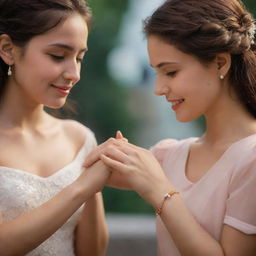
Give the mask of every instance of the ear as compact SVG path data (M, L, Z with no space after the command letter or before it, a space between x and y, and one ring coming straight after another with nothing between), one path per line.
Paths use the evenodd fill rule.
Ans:
M231 55L228 53L221 53L216 55L216 61L219 72L219 75L221 75L225 77L228 73L230 69L231 65Z
M10 37L6 34L2 34L1 36L0 34L0 58L8 65L13 65L14 61L13 57L13 53L14 45Z

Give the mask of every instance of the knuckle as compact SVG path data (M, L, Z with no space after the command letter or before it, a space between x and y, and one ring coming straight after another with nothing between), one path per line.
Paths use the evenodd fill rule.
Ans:
M133 153L135 157L140 157L140 156L139 152L136 151Z
M111 144L115 142L115 139L112 137L108 139L108 143L112 143Z
M110 145L107 145L104 151L106 152L110 152L113 151L114 148L112 144L108 144Z

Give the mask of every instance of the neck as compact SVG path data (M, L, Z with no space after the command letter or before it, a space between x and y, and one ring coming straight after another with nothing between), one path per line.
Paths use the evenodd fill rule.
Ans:
M237 101L233 99L229 98L221 102L214 112L208 113L205 115L206 119L206 131L202 139L212 144L219 143L219 142L223 143L231 143L235 141L256 133L256 120L245 108L242 104Z
M44 112L42 106L32 109L28 109L17 107L16 109L14 108L10 108L9 109L8 104L3 106L4 105L0 104L1 111L0 112L0 123L2 128L16 128L25 129L29 127L33 127L35 128L44 122L45 119L47 114Z
M36 129L43 124L47 117L47 113L45 113L43 105L36 104L31 101L29 101L27 97L23 97L21 92L20 94L16 89L15 92L12 92L13 88L11 87L6 87L8 88L2 98L0 104L0 124L1 128L6 129L16 128L19 129L34 128Z

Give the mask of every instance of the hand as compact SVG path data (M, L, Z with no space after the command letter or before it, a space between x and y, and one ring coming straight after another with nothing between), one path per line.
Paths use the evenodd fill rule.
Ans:
M102 189L108 181L109 178L111 173L110 172L108 168L104 165L102 161L100 161L100 160L95 163L89 168L85 169L84 171L78 179L78 180L82 187L87 189L87 195L89 190L92 196L93 195L98 192L102 190Z
M125 138L120 131L117 131L116 134L116 138L111 138L106 141L98 146L93 150L90 153L87 157L83 165L83 166L87 168L94 164L96 161L100 160L100 155L104 152L106 148L114 144L119 140L126 142L128 142L128 139Z
M163 172L162 168L156 159L150 151L144 149L123 141L118 141L118 143L114 143L110 146L105 148L100 157L105 164L113 171L113 175L116 173L120 174L126 181L134 191L135 191L142 197L156 207L159 205L159 200L161 200L163 195L167 192L174 189Z

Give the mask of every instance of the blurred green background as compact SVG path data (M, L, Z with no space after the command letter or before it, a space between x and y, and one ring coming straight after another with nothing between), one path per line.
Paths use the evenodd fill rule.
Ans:
M103 142L110 137L115 135L116 130L121 130L131 143L139 144L135 132L140 125L140 121L144 118L130 111L128 103L133 96L131 87L123 86L111 77L108 71L108 56L111 50L117 46L119 42L118 36L124 15L128 12L130 0L87 0L93 11L93 26L89 36L89 43L88 41L89 50L83 63L81 79L79 85L75 87L70 98L75 101L78 114L73 117L93 130L99 143ZM135 193L131 191L126 191L104 188L103 193L106 211L108 213L144 213L153 214L153 208L143 200ZM256 13L256 5L255 0L248 0L244 2L253 13ZM197 121L199 131L204 126L203 119ZM124 59L120 59L120 63L124 61ZM141 17L141 20L146 17Z

